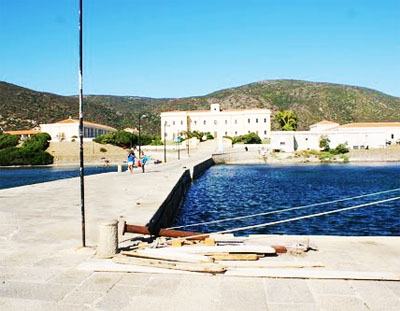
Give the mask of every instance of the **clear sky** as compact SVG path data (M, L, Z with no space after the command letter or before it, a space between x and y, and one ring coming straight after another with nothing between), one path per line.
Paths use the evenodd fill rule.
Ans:
M145 96L154 98L200 96L219 90L264 80L281 79L296 79L309 81L338 83L371 88L400 98L400 0L84 0L84 94ZM75 95L79 93L78 74L79 47L78 36L78 0L0 0L0 80L36 90L65 95Z

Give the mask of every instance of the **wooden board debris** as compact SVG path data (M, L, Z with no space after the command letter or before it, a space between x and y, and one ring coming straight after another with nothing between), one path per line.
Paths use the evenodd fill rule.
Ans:
M297 261L279 261L273 260L269 261L263 260L259 260L257 261L221 261L220 264L228 268L286 268L300 268L298 269L307 268L321 268L325 266L319 262ZM217 264L221 260L215 258Z
M260 257L256 254L240 254L234 253L236 254L226 253L218 253L214 254L208 254L206 255L212 258L216 261L257 261L259 258Z
M113 258L113 262L132 265L152 267L167 269L187 271L194 272L209 273L213 274L222 273L226 272L226 268L218 264L210 263L198 263L176 262L153 259L138 258L134 257L130 257L122 255L118 255Z
M272 255L277 253L274 248L270 246L245 245L228 245L212 246L196 245L191 246L183 246L178 248L174 248L174 251L182 253L199 254L205 254L228 253L238 253L263 254ZM168 248L157 248L156 250L161 252Z
M158 248L153 249L151 248L147 248L142 250L128 251L121 252L122 255L133 257L155 259L164 260L185 262L198 263L211 263L215 260L213 258L202 255L196 254L190 254L178 252L176 250L177 248Z

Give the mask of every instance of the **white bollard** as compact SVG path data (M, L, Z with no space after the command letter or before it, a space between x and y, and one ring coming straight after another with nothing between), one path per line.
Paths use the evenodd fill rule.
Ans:
M118 246L118 220L113 220L109 222L99 223L99 240L98 242L96 256L100 258L109 258L113 257L116 253Z
M121 173L122 171L122 166L120 165L118 165L118 173Z

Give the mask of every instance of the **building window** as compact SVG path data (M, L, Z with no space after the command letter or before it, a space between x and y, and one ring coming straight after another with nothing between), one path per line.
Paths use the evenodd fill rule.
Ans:
M205 121L204 119L203 124L206 125L206 120Z
M258 118L256 118L256 123L258 123Z
M250 123L250 117L248 120L248 123Z
M264 123L267 123L267 118L264 118Z
M183 120L181 120L181 125L183 125Z
M235 131L235 136L237 136L237 131Z
M267 135L267 131L265 129L264 131L264 135Z
M217 120L214 120L214 124L216 125L217 124Z
M175 121L173 121L173 125L175 125Z
M225 136L229 135L228 134L225 130Z
M197 121L194 121L194 124L197 125Z
M225 125L229 123L227 122L229 121L225 120Z
M283 146L285 145L285 142L280 142L280 145Z
M237 120L235 120L235 124L237 124Z

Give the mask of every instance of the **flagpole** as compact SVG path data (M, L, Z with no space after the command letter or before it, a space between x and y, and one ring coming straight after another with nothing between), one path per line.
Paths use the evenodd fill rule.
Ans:
M83 62L83 0L79 0L79 128L80 150L80 190L81 198L80 196L81 204L81 214L82 236L82 247L86 247L85 230L85 212L84 189L84 166L83 139L84 135L83 120Z

